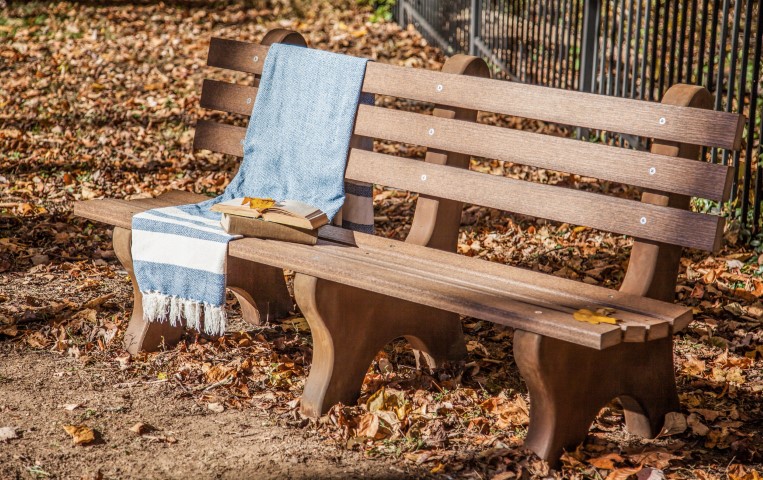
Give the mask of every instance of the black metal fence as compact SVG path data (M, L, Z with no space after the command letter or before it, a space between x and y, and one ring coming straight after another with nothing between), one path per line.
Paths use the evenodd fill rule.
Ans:
M763 8L758 0L397 0L396 17L401 24L413 23L426 38L449 54L466 52L484 57L495 70L495 76L529 83L623 97L656 100L674 83L702 84L715 94L715 109L744 113L748 119L745 145L740 154L714 149L702 153L708 161L733 165L737 173L730 211L755 232L760 230L763 186L761 103L759 99L761 77L761 41L763 37ZM637 139L629 139L631 145L646 149L647 144Z

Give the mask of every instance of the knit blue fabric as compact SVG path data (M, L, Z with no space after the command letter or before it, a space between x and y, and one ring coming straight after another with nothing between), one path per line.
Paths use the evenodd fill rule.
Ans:
M244 143L244 163L241 171L227 189L245 191L250 196L297 200L318 207L332 220L344 202L344 171L367 60L323 51L288 45L276 44L270 48L264 68L262 85L258 93Z
M244 142L244 158L238 173L220 197L200 203L146 211L135 216L132 222L133 235L132 250L136 278L143 297L144 317L149 321L168 320L174 325L184 319L188 327L200 329L202 314L205 332L221 335L225 330L225 265L228 241L237 238L229 235L218 225L221 214L208 210L214 204L240 197L269 197L278 200L298 200L319 208L332 220L344 203L344 173L367 60L328 52L281 44L271 45L263 67L262 77ZM363 96L363 103L372 102L372 98Z

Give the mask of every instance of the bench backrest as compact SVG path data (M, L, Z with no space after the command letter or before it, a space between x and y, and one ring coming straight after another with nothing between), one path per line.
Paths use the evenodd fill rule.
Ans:
M700 197L721 202L729 198L733 170L729 167L661 153L675 145L696 145L736 150L740 148L744 116L691 107L624 99L483 78L371 63L367 66L363 92L434 103L441 106L497 113L654 139L659 148L646 152L501 127L374 106L360 105L356 121L355 135L424 146L431 149L510 162L635 186L650 191L685 197ZM633 236L648 241L713 251L720 247L724 223L723 218L664 205L480 173L459 168L352 148L348 157L347 179L389 186L431 196ZM215 38L211 42L208 62L210 66L260 74L269 46ZM250 116L257 88L205 79L201 102L203 107ZM241 156L244 128L212 122L198 122L194 147Z

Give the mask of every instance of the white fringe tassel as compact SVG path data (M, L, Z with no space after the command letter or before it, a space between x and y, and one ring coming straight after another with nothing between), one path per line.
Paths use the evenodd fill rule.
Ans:
M203 317L204 332L210 335L224 335L226 328L227 315L224 306L215 306L211 304L164 294L157 292L142 292L144 320L151 322L163 322L168 320L172 326L182 326L185 318L185 327L201 331L202 313Z

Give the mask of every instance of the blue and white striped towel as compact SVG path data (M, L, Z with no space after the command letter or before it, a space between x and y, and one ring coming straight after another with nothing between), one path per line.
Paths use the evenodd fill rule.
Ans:
M244 158L239 171L221 196L202 203L150 210L134 216L132 222L132 252L135 276L143 296L144 318L148 321L168 321L177 326L185 318L185 326L213 334L223 335L226 326L225 297L227 243L236 237L228 235L220 226L220 214L209 210L215 203L245 196L297 200L319 207L332 219L344 203L344 171L366 65L364 59L299 47L277 44L271 46L263 67L263 74L244 142Z

